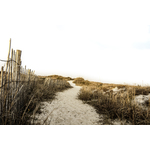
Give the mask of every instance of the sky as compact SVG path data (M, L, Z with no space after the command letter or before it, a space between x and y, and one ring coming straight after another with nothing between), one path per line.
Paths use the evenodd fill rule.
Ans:
M11 37L12 43L11 47L15 50L17 49L22 50L22 62L23 68L26 64L27 69L35 70L36 75L48 75L55 74L73 77L82 77L88 80L94 81L111 83L146 84L150 84L150 73L149 69L150 59L150 16L149 1L139 0L140 1L132 0L100 0L96 1L92 0L67 0L69 1L63 0L24 0L12 0L0 0L0 59L7 59L7 55L9 46L9 40ZM1 67L4 63L0 62Z

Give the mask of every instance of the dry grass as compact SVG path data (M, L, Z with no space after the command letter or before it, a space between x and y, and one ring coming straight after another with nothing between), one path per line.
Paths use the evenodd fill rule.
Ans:
M42 77L38 77L38 80L33 84L28 85L27 83L25 86L24 91L17 96L16 98L19 102L19 98L21 94L24 94L24 98L23 101L24 103L19 111L16 112L14 111L11 112L13 113L8 116L6 116L2 115L0 119L0 124L25 124L30 124L30 116L36 113L40 113L40 102L47 101L51 101L54 99L56 92L65 90L71 87L69 83L63 86L61 86L61 88L56 86L52 87L44 85L44 80L46 79ZM13 107L12 108L13 110Z
M81 86L86 85L95 86L99 87L102 86L102 83L98 82L93 82L86 80L85 80L81 77L77 77L79 78L75 78L73 82L74 83L77 85Z
M95 85L91 82L88 86L85 86L84 81L81 77L78 81L81 80L80 85L84 85L83 86L78 95L78 98L91 105L95 107L98 113L103 114L108 118L112 120L118 119L121 121L126 120L126 122L135 125L141 125L150 124L150 114L149 107L150 101L147 101L144 105L144 107L140 107L138 104L133 101L135 96L138 95L142 94L147 95L150 93L150 87L133 86L127 85L118 85L117 87L121 90L118 92L112 92L114 91L112 89L116 87L116 84L97 84L102 86L99 86ZM76 79L75 82L77 82Z
M39 78L43 78L44 79L48 77L51 77L53 79L65 80L69 81L70 80L75 80L73 78L69 77L65 77L58 75L52 75L48 76L38 76Z
M82 86L87 86L91 88L91 90L97 89L98 90L103 90L105 92L109 90L111 90L116 87L119 89L124 88L126 89L124 90L130 89L134 89L135 91L135 95L140 95L140 94L144 95L148 95L150 92L150 86L146 86L144 87L137 85L139 86L130 85L114 84L110 84L106 83L96 82L85 80L83 78L79 77L77 78L75 78L73 82L74 83L77 85Z

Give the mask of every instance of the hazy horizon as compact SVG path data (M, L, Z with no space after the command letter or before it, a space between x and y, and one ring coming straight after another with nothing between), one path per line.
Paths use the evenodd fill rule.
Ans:
M149 17L150 11L149 6L149 2L144 0L140 1L131 0L129 1L122 1L116 0L112 1L108 0L104 1L65 1L53 1L43 0L42 2L38 1L26 1L24 2L16 0L12 1L6 0L0 3L0 22L1 20L0 29L0 59L6 60L9 46L9 38L12 38L12 48L22 50L22 62L23 68L26 64L28 70L29 69L35 70L36 75L47 75L56 74L64 76L77 77L82 77L88 80L110 83L123 83L150 84L150 74L149 70L150 58L149 60L150 52L150 21ZM0 62L0 66L2 66L3 62Z

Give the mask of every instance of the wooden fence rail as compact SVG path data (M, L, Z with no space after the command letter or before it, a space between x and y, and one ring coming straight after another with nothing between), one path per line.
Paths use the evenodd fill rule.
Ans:
M6 63L1 67L0 80L0 124L7 124L7 120L12 121L12 123L8 123L13 125L13 121L17 118L21 118L21 113L22 107L28 102L25 100L26 92L27 91L31 90L29 89L34 86L38 78L36 74L35 76L35 71L32 70L22 66L21 56L22 52L21 50L16 50L11 49L11 38L9 42L9 47L7 59ZM66 86L67 87L69 83L65 80L46 78L43 85L51 87L53 89L62 89Z
M5 65L5 69L4 71L4 66L1 67L1 72L0 83L1 88L0 89L0 121L3 121L7 119L5 118L12 117L17 111L17 113L21 111L20 110L23 104L24 104L23 99L24 99L23 96L24 96L23 92L26 84L28 84L28 86L26 86L26 89L31 84L37 80L37 77L34 72L36 71L31 71L31 69L26 69L26 65L25 67L21 66L21 57L22 51L20 50L16 50L11 49L11 40L10 38L9 44L9 48L8 52L7 61ZM19 98L18 96L19 94Z

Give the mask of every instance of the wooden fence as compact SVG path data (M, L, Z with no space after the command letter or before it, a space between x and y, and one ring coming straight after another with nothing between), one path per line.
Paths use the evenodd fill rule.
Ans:
M36 74L35 76L35 72L30 69L26 69L26 65L24 68L21 64L22 64L21 57L22 51L20 50L16 50L11 49L11 40L10 38L9 44L9 48L8 53L7 60L0 60L1 61L5 61L6 63L1 67L0 76L0 124L17 124L22 118L23 117L27 107L24 105L28 105L30 103L30 99L28 99L27 93L31 93L31 89L34 89L36 83L37 85L37 80L38 80L38 84L40 80ZM55 79L48 77L44 79L44 85L55 91L59 89L65 89L65 88L70 86L70 84L64 79ZM43 81L42 79L42 83L43 85Z
M5 66L5 69L3 65L1 68L0 85L0 111L1 121L6 121L6 118L13 118L15 114L20 112L21 107L26 103L22 100L24 100L25 92L24 93L25 89L30 87L30 85L34 84L37 79L37 76L35 75L35 71L31 71L31 69L26 69L26 65L25 67L21 66L22 60L21 62L21 57L22 51L20 50L16 50L11 49L11 38L9 42L9 47L7 59Z

